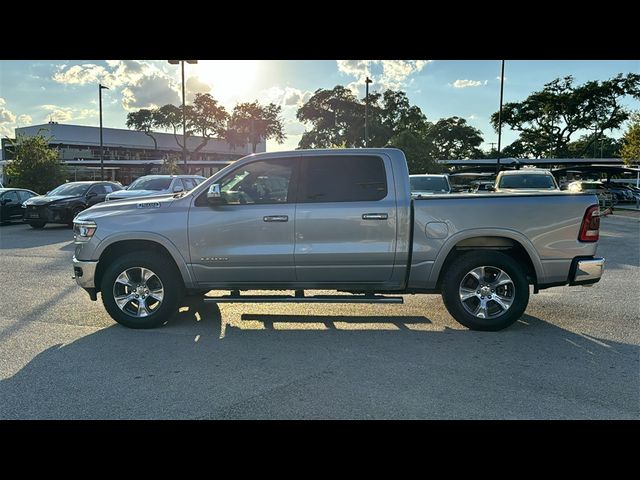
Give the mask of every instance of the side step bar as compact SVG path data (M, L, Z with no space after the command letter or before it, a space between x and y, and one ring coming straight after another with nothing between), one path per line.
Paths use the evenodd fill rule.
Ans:
M389 297L381 295L321 295L307 296L296 294L296 296L290 295L255 295L257 296L235 294L237 295L227 295L216 297L204 297L204 302L209 303L365 303L388 304L404 304L404 297Z

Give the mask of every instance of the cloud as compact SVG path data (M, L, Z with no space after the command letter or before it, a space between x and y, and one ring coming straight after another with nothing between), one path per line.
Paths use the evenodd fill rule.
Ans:
M40 107L47 112L45 115L45 121L65 122L69 122L73 120L79 120L91 118L96 119L98 118L99 112L94 109L63 107L50 104L45 104ZM26 115L29 119L27 123L31 123L32 121L30 116Z
M474 120L478 119L478 116L474 114L472 114L467 117L468 120Z
M285 107L292 106L298 107L302 105L313 95L313 91L305 91L291 87L283 87L275 86L261 92L259 96L261 101L271 103Z
M497 75L496 80L500 81L502 79L500 78L502 77L498 76ZM507 81L507 77L505 76L504 78L504 82L506 82Z
M459 89L466 88L476 87L484 85L487 85L488 81L487 80L483 81L485 82L478 80L458 79L453 82L452 86Z
M176 105L181 104L181 99L177 91L166 76L155 75L149 77L145 76L140 78L138 82L123 89L122 94L122 104L125 109L129 111L136 110L142 108L155 108L170 103Z
M0 123L0 137L14 137L14 130L6 125L4 125Z
M102 66L91 64L84 64L80 65L74 65L70 67L63 65L59 66L53 76L53 80L59 83L71 85L85 85L91 83L96 83L104 81L111 74Z
M102 83L113 90L112 95L119 95L124 109L129 111L141 108L150 108L168 103L181 104L181 99L178 93L178 88L172 74L167 73L156 65L146 61L122 60L106 60L106 67L94 64L85 64L69 66L65 64L59 65L52 78L56 82L69 85L82 85ZM191 93L202 92L204 84L197 79L191 81ZM75 118L82 118L82 114L79 110L75 115ZM88 111L83 115L86 117L90 116Z
M26 114L21 114L23 115L19 115L17 119L17 123L24 125L28 125L34 122L31 116Z
M355 94L359 94L364 88L364 83L367 76L371 78L377 90L394 89L398 89L403 87L411 80L409 77L423 70L430 60L337 60L337 66L339 72L355 78L355 80L347 85Z
M187 79L185 83L186 98L188 102L192 101L195 97L195 93L210 93L211 90L211 86L203 81L200 77L196 76L192 76Z
M46 104L41 106L42 109L49 113L46 114L47 121L62 122L68 122L73 119L72 108L68 107L62 107L50 104Z

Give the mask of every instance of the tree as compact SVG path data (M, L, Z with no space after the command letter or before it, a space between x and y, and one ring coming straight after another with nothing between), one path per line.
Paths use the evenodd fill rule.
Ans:
M583 135L577 140L569 143L567 147L569 156L575 158L619 158L620 156L621 141L603 134L598 141L593 140L593 134L586 134L588 135ZM592 145L587 151L585 147L587 145Z
M175 175L179 174L178 158L179 157L173 154L168 154L163 160L162 165L160 169L162 174Z
M623 137L622 143L622 147L620 151L620 155L624 160L625 164L630 165L635 164L637 165L640 161L640 112L636 112L631 118L631 122Z
M181 107L178 107L171 104L167 104L153 111L154 125L164 129L173 131L174 138L179 147L182 149L184 145L180 141L178 135L178 131L181 131L183 118ZM187 140L189 136L189 130L186 133Z
M229 116L225 108L221 105L208 93L204 94L197 93L192 104L186 107L187 127L188 134L196 134L202 137L200 144L191 152L190 157L191 158L202 150L207 144L212 136L224 137L226 131L226 125Z
M128 128L132 128L143 133L151 138L154 143L154 150L158 149L156 138L152 135L152 128L156 126L155 114L156 110L144 109L140 109L140 110L128 113L127 118L126 125Z
M591 148L594 142L598 142L605 131L619 128L629 117L629 111L619 102L628 95L640 100L640 74L631 73L625 76L622 73L611 79L602 81L589 81L581 85L575 86L573 77L558 78L546 84L542 90L533 93L521 102L511 102L503 105L502 122L520 133L519 139L520 145L527 155L538 157L565 157L569 155L569 145L572 136L577 132L586 130L594 132L578 153L580 157ZM491 116L491 121L497 132L498 126L498 111Z
M364 106L350 90L339 85L330 90L320 89L316 90L306 103L297 110L297 119L304 123L311 124L311 129L304 133L299 143L299 148L328 148L338 145L347 145L351 147L364 147Z
M428 128L426 135L426 139L433 144L434 154L437 159L453 159L476 158L481 157L482 153L479 147L483 141L482 132L476 128L467 124L465 119L456 116L440 120Z
M285 138L283 121L280 115L281 111L281 107L272 103L265 106L260 105L257 100L253 102L241 103L235 106L228 123L228 127L225 135L228 143L234 147L248 143L252 145L252 150L255 154L257 145L263 140L273 139L279 144L283 143Z
M422 135L418 132L407 130L403 130L391 138L387 146L400 149L404 152L409 170L410 174L415 174L434 173L440 171L441 167L434 162L433 149L433 145Z
M50 137L42 136L40 130L36 136L29 136L18 134L15 140L11 142L14 152L14 159L7 164L5 172L10 179L12 187L26 188L41 193L47 192L64 181L66 176L63 165L59 162L58 151L49 147Z

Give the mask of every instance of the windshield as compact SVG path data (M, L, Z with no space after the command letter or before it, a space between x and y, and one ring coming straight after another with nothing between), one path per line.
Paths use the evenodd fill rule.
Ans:
M500 179L499 188L506 189L555 189L556 187L552 176L539 174L526 174L513 175L505 175Z
M171 178L143 178L138 179L131 184L126 190L151 190L155 191L168 190L172 180Z
M447 181L444 177L433 177L425 176L423 177L410 177L410 183L411 191L417 191L448 192L449 188Z
M85 194L88 189L90 185L81 183L68 183L60 186L51 191L46 195L51 196L80 196Z

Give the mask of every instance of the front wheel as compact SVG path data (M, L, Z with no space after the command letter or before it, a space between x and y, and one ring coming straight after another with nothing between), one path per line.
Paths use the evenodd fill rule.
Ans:
M449 313L461 324L472 330L495 331L503 329L513 324L525 311L529 298L529 285L522 265L515 259L502 253L493 251L475 251L463 254L451 264L442 281L442 298Z
M29 225L34 229L43 229L46 224L46 222L41 221L38 221L34 222L29 222Z
M136 251L122 256L110 264L104 273L101 283L101 292L104 306L112 318L119 323L127 327L137 329L146 329L158 327L164 324L177 312L183 293L183 287L180 274L172 263L167 261L165 257L157 254L141 251Z

